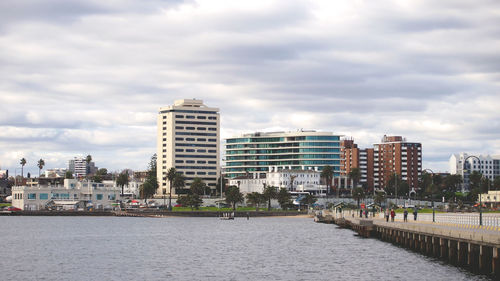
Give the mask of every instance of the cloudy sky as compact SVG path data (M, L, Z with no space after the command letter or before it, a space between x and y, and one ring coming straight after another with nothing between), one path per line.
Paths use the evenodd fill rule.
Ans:
M176 99L195 98L221 110L222 138L246 132L278 130L315 129L351 136L363 147L371 146L385 134L395 134L423 144L423 166L438 171L447 171L449 155L456 152L500 154L500 2L495 0L413 1L336 0L316 1L249 1L73 0L5 0L0 2L0 169L9 169L13 175L22 156L29 160L25 170L37 172L36 161L43 157L47 168L64 167L72 156L92 154L97 166L114 171L125 168L144 169L156 146L156 116L159 107L169 105Z

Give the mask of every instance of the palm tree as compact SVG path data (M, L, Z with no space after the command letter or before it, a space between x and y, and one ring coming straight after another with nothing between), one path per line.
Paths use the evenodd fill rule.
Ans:
M22 180L24 178L23 173L23 169L26 164L27 163L25 158L22 158L20 161L20 163L22 167Z
M128 185L129 181L128 173L125 171L121 173L120 173L116 180L117 185L121 187L121 195L123 198L124 192L124 186L127 185Z
M354 188L352 196L357 202L357 205L359 209L360 201L360 200L365 198L365 194L364 189L360 187L355 187L357 188Z
M321 174L320 176L325 179L327 187L327 195L330 191L331 183L333 176L334 172L332 167L328 165L326 165L322 170Z
M359 168L352 168L349 173L349 176L353 182L353 188L356 187L357 187L357 185L361 176L361 173Z
M171 199L172 195L172 191L173 183L176 177L177 173L176 169L173 167L171 167L167 172L167 178L169 181L169 205L168 209L171 210L172 210Z
M267 199L268 203L268 211L272 210L271 209L271 199L275 199L277 196L277 188L272 186L267 186L263 188L265 189L264 190L263 195L266 201Z
M89 167L91 160L92 162L92 157L90 154L86 156L86 164L87 162L86 173L87 177L89 176L90 170L90 165Z
M40 159L37 164L37 165L39 169L39 179L40 177L41 171L43 168L45 164L44 160L42 159Z

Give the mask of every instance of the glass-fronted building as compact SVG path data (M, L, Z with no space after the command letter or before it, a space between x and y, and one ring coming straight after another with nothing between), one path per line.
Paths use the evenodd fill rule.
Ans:
M340 135L336 135L330 132L326 132L306 131L303 130L295 132L279 132L257 133L245 134L238 137L226 139L225 150L225 171L226 177L232 178L252 173L260 172L264 173L268 171L270 167L278 167L278 169L312 169L321 171L327 165L332 166L335 176L340 175Z

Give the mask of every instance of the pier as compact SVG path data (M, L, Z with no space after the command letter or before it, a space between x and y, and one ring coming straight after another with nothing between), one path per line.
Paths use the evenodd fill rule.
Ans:
M377 216L369 218L362 218L356 217L355 212L349 212L337 213L323 210L317 213L315 217L316 222L336 224L341 227L351 229L363 237L369 238L371 237L380 239L425 255L445 260L451 264L468 269L473 272L490 275L500 279L500 231L495 227L483 227L468 225L441 224L423 221L413 221L405 222L399 221L387 222Z

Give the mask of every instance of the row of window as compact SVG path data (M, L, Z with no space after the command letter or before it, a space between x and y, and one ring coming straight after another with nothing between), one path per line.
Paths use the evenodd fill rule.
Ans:
M175 146L178 147L209 147L213 148L217 146L216 144L202 144L184 143L176 143ZM202 139L205 141L206 141L206 139ZM200 140L199 138L198 140Z
M193 160L175 160L175 163L180 164L184 163L193 164L196 162L198 164L216 164L216 161L212 161L198 160L197 161ZM163 169L166 169L166 167L165 165Z
M207 158L214 159L218 157L215 155L190 155L180 154L176 154L175 157L178 158Z
M214 136L214 137L218 135L215 133L200 133L184 132L177 132L174 134L178 135L191 136Z
M172 112L178 113L197 114L219 114L215 111L211 111L193 110L185 110L173 109L169 109L171 110L166 110L160 111L160 114Z
M215 126L218 124L215 122L210 122L194 121L177 121L175 122L176 126L178 124L197 125L211 125Z
M249 148L274 148L297 147L302 147L306 146L311 147L338 147L340 146L339 142L297 142L295 143L291 143L259 144L254 143L246 144L242 144L226 145L227 150L228 149Z
M211 149L207 149L209 150L203 149L196 149L198 150L192 149L175 149L175 152L192 152L205 153L209 152L207 153L215 153L218 151Z
M341 137L337 136L298 136L296 137L278 137L256 138L241 138L229 139L228 138L227 143L246 143L267 142L277 142L292 141L313 140L339 141Z
M227 166L271 166L275 165L279 166L298 165L340 165L340 161L338 160L298 160L300 161L295 160L295 161L259 161L237 162L233 162L227 163Z
M208 140L205 138L196 138L198 139L192 138L180 138L178 137L174 139L177 141L194 141L205 142ZM217 139L208 139L209 142L217 142Z
M78 199L78 194L73 194L73 198L72 199L69 193L51 193L50 195L50 199L55 200L61 200ZM27 195L27 199L30 200L36 200L38 196L39 201L40 200L48 200L49 198L49 193L40 193L37 197L37 193L28 193ZM14 199L21 199L23 198L23 194L21 193L15 193L14 195ZM95 194L95 200L103 200L104 197L103 194ZM115 194L109 194L108 196L108 200L116 200L116 198Z
M340 152L340 148L295 148L291 149L276 149L254 150L230 150L225 153L229 155L240 154L273 154L294 153L298 153L319 152L319 153L326 152Z
M210 131L215 131L218 129L216 128L212 128L200 127L194 128L196 127L188 127L176 126L175 129L178 130L197 130L206 131L208 129Z
M294 155L287 154L283 155L269 155L247 156L227 156L227 160L229 161L234 160L266 160L289 159L340 159L340 155L336 154L296 154Z

